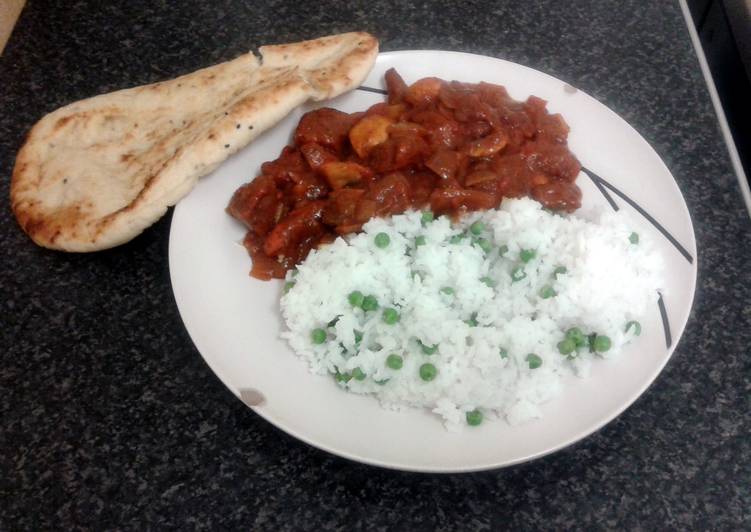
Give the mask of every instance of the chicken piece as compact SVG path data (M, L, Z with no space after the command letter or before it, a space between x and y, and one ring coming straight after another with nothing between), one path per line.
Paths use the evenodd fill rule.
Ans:
M368 168L354 162L346 162L334 161L323 164L319 169L331 187L335 190L339 189L349 184L359 182L364 178L372 176L372 171Z
M353 124L361 116L357 114L350 114L329 108L321 108L307 113L302 117L294 135L294 142L298 146L308 143L316 143L334 150L337 154L341 153L347 139L348 133Z
M365 159L374 147L384 142L388 139L388 132L389 126L394 123L392 119L379 114L373 114L364 117L353 126L349 133L349 139L353 148L360 158Z

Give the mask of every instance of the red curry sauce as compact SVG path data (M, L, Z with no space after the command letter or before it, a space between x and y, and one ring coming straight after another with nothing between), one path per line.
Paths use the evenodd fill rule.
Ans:
M575 182L581 166L567 146L568 125L560 115L547 113L545 101L532 95L523 103L511 98L503 86L486 83L469 84L424 77L408 87L393 68L385 74L389 99L362 112L349 114L326 107L304 114L295 132L293 145L285 147L278 159L262 164L260 175L234 192L227 211L249 228L244 243L253 260L251 275L260 279L281 278L319 244L331 242L336 236L358 231L369 218L400 213L410 208L428 208L436 214L457 216L464 212L498 207L504 197L531 196L549 209L571 212L581 205L581 193Z

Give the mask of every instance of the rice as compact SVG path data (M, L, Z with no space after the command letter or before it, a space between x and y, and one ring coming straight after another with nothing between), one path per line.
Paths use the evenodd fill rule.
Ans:
M374 394L385 408L422 407L440 416L450 431L466 425L466 413L478 410L486 419L503 418L515 425L541 416L540 405L560 394L563 376L569 373L587 377L592 359L615 357L626 343L634 340L636 327L625 328L626 323L642 320L662 286L662 260L644 233L632 244L634 223L623 213L595 213L592 220L547 212L531 199L506 199L498 210L467 214L457 223L444 216L426 222L421 212L412 211L386 219L371 219L359 234L339 239L313 252L287 279L287 293L281 297L281 311L287 328L281 335L316 374L335 374L334 382L354 393ZM592 354L588 344L565 356L560 352L559 345L574 326L586 334L594 333L610 338L610 349ZM379 308L371 312L352 306L348 298L353 291L376 297ZM420 374L423 364L432 364L437 371L434 379L426 382ZM383 309L394 308L400 316L395 324L384 322ZM404 361L400 369L389 368L385 359L394 353ZM373 243L379 232L389 235L389 244L381 249ZM317 328L326 332L321 344L314 343L311 334Z

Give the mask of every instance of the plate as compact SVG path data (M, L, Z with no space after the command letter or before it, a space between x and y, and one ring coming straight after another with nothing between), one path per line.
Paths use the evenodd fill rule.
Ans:
M363 87L324 104L353 113L383 100L383 75L388 68L395 67L408 84L426 75L469 82L487 81L504 85L516 100L535 95L547 100L549 112L562 114L571 128L569 147L588 171L579 177L584 209L600 206L631 211L644 232L650 232L665 260L667 287L643 324L645 333L615 361L595 362L590 378L567 377L563 394L543 407L544 418L515 428L499 420L456 434L447 432L434 414L420 410L397 412L382 409L375 398L346 393L329 378L310 374L305 363L279 338L282 322L279 307L282 281L263 282L248 276L251 262L241 243L245 229L224 211L235 189L257 175L262 162L275 159L286 144L302 114L314 106L300 108L204 179L175 207L170 234L169 261L173 291L184 325L205 361L227 387L266 420L300 440L340 456L370 464L404 470L430 472L453 472L481 470L516 464L556 451L590 434L623 412L655 379L669 359L687 322L696 284L696 245L688 209L670 172L647 142L625 121L590 96L560 80L521 65L489 57L442 51L405 51L380 54Z

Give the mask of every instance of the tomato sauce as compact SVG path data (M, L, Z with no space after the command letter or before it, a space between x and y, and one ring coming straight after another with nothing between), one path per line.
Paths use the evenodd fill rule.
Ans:
M496 208L504 197L530 196L550 210L572 212L581 205L581 193L575 182L581 165L567 147L568 126L560 115L547 113L545 101L532 95L524 103L511 98L503 86L486 83L470 84L424 77L408 87L393 68L385 76L389 99L360 113L346 113L325 107L305 114L295 130L293 144L284 148L278 159L262 164L260 176L236 190L226 210L248 228L244 243L253 260L251 275L260 279L281 278L305 258L311 249L344 234L358 231L371 217L398 214L410 208L423 209L456 217L467 211Z

